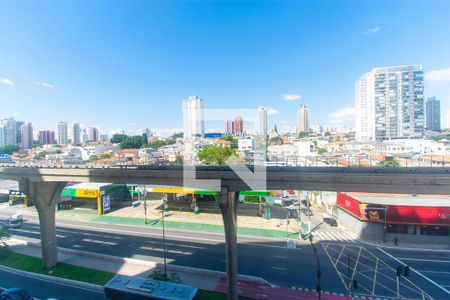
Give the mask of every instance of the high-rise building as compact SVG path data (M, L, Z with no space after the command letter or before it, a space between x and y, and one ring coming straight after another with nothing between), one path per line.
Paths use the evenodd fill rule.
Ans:
M244 131L244 127L243 118L240 116L236 116L234 122L234 133L238 135L242 135Z
M89 141L93 141L95 142L99 141L99 135L98 128L94 127L89 127L88 130L87 135L88 133L88 139Z
M184 138L204 137L204 116L203 111L204 105L202 100L196 96L190 96L189 98L183 101L183 116Z
M355 88L355 102L356 113L355 117L356 135L356 140L368 140L377 141L399 138L419 138L423 137L425 124L424 105L424 77L423 70L421 65L403 66L379 68L375 68L365 74L356 81Z
M234 133L234 124L232 120L227 120L225 123L224 133L226 134L230 134Z
M0 140L0 147L3 147L7 145L17 145L18 132L17 127L16 121L12 118L7 118L9 119L2 119L0 122L1 133Z
M72 143L75 145L80 145L81 143L81 130L80 125L78 122L73 124L72 133Z
M67 122L63 121L59 121L61 122L58 122L58 132L57 143L60 145L67 145L68 143L68 131Z
M257 130L258 134L263 136L266 137L267 135L267 109L264 107L262 106L257 109L258 115L258 126Z
M55 132L51 130L47 130L43 131L39 131L39 143L43 145L51 144L55 144Z
M81 143L84 144L88 142L88 135L86 129L82 129L81 134Z
M32 123L24 123L20 128L20 138L21 142L20 144L23 149L31 149L33 145L33 130Z
M298 109L297 114L297 123L296 130L297 128L297 133L304 132L308 132L309 130L309 110L306 105L302 104Z
M429 97L426 102L426 128L429 130L440 130L441 126L440 107L440 101L435 98L437 97Z
M446 129L450 129L450 109L448 109L446 115Z

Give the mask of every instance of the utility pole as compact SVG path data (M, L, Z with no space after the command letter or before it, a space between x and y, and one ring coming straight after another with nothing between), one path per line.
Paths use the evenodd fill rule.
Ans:
M163 246L164 270L164 277L166 281L168 279L167 274L167 269L166 252L166 248L165 231L165 211L163 208L161 212L162 216L162 224L163 242Z

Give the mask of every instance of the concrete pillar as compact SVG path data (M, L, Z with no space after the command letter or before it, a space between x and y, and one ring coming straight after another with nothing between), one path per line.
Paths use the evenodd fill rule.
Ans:
M56 235L55 212L56 201L59 199L61 193L66 184L65 182L36 182L31 184L33 193L33 200L37 210L39 218L41 237L41 242L43 265L45 269L52 267L57 264L57 248Z
M226 256L227 288L227 300L238 300L238 264L237 241L237 208L238 192L229 192L227 188L223 188L219 196L218 201L224 223L226 246L226 250L225 252Z
M30 183L28 179L22 179L18 182L19 184L19 191L25 194L27 197L28 202L34 203L32 198L33 196L33 185L31 184Z

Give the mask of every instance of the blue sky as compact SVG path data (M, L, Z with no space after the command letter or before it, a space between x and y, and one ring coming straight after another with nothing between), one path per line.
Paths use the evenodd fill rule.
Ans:
M361 75L374 67L409 64L423 64L427 73L426 96L436 95L441 99L443 111L450 107L450 1L235 1L225 2L203 1L4 1L0 2L0 117L13 116L20 120L31 121L36 129L55 128L58 120L77 121L86 126L96 126L105 130L121 128L131 132L138 128L172 129L182 127L181 101L191 94L204 98L206 108L255 108L261 105L270 107L269 125L287 129L295 125L295 112L300 103L309 105L312 123L342 123L350 125L354 96L354 82Z

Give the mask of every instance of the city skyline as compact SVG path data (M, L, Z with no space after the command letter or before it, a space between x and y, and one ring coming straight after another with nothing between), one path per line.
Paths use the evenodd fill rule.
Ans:
M445 37L449 35L445 12L450 7L448 2L437 2L431 7L425 4L405 7L401 2L389 4L391 9L387 13L382 3L358 3L345 12L329 6L319 14L314 2L250 5L246 3L202 3L187 7L182 3L171 6L159 2L145 5L150 17L123 3L111 3L107 13L103 12L103 24L98 24L96 16L101 12L101 6L90 4L91 13L80 19L78 14L87 4L75 3L51 7L46 3L38 3L35 9L26 9L20 14L14 13L19 9L7 3L1 3L0 16L4 46L0 51L0 55L5 63L0 70L0 102L2 106L1 118L12 117L33 122L36 131L53 128L53 119L64 119L70 124L75 122L111 131L117 128L132 132L139 128L152 127L167 132L182 128L180 111L173 111L173 121L165 117L187 95L198 95L208 102L207 108L254 108L262 105L268 108L270 117L268 127L272 129L275 123L280 131L289 131L295 128L295 115L290 113L301 101L313 111L310 124L343 124L351 128L354 112L352 84L358 76L370 68L423 63L425 75L425 98L435 96L440 99L442 112L450 108L450 42ZM119 29L112 18L120 14L128 25ZM105 42L92 50L89 45L100 35ZM349 46L345 51L333 51L339 35L339 44ZM173 24L157 15L162 11L172 18ZM116 34L117 29L128 39L123 44ZM408 20L420 20L422 22L408 22L408 28L397 26ZM337 21L344 17L351 21L343 25ZM412 45L418 51L403 51ZM35 35L33 30L52 33ZM389 44L393 47L379 48L379 44ZM97 113L108 107L106 115ZM33 42L32 53L27 41ZM424 7L430 12L423 16ZM7 28L15 28L14 32L8 32ZM124 108L131 113L123 115ZM136 43L143 47L132 48ZM72 105L60 105L61 101ZM268 40L272 46L266 48ZM440 47L427 47L432 44Z

